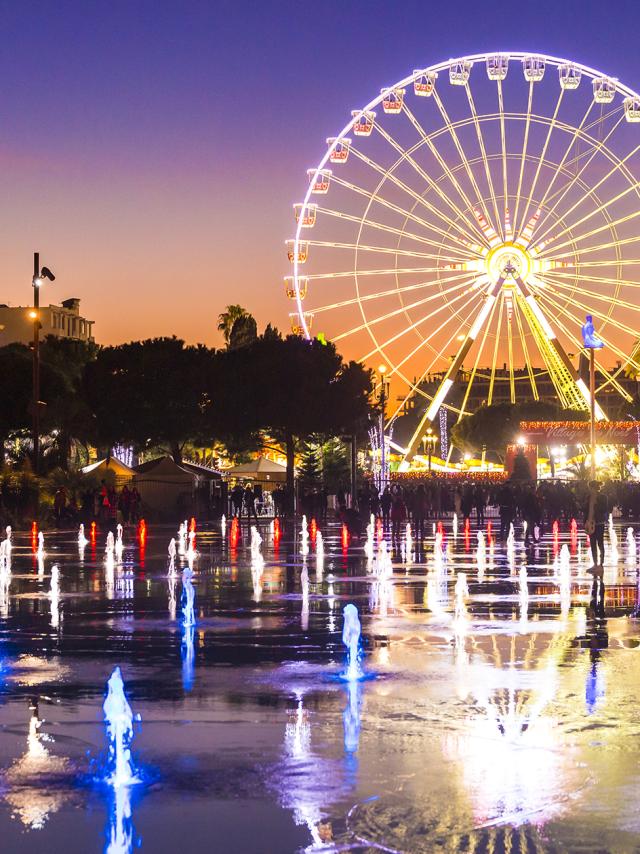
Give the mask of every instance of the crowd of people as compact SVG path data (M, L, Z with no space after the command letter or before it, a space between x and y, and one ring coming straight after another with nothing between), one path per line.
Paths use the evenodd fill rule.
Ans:
M63 485L55 491L53 507L57 527L95 520L105 527L114 527L118 524L138 524L141 512L141 496L136 487L125 484L120 491L103 479L99 487L87 489L80 494L79 499L76 493L69 493Z
M589 484L582 481L563 482L559 481L521 482L515 481L455 480L435 477L417 484L390 483L380 493L371 482L366 482L359 494L357 517L342 510L343 515L356 529L363 530L371 514L381 517L385 525L391 528L392 536L399 536L407 523L411 524L417 538L424 536L426 521L443 519L455 513L462 524L471 519L482 526L487 516L499 517L499 538L507 539L511 523L526 522L526 542L557 521L561 525L569 525L571 518L583 524L590 495ZM606 514L617 508L625 519L640 519L640 484L633 482L607 481L602 488L598 507L606 507Z

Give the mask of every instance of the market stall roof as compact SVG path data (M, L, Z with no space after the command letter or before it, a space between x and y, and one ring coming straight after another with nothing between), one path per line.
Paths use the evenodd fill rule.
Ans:
M238 465L226 470L223 474L234 476L255 478L258 479L262 478L267 479L274 476L278 476L282 478L286 477L286 466L263 457L259 457L247 463Z
M134 474L134 470L114 457L108 458L104 458L81 469L82 474L94 474L99 476L108 471L113 472L117 478L126 478L130 479Z

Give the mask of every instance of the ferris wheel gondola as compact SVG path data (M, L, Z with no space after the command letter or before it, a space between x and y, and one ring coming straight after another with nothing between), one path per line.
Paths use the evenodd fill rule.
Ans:
M640 209L640 96L614 78L573 61L534 53L502 52L462 57L414 71L355 111L339 135L327 138L327 151L316 168L308 170L309 184L303 201L295 205L296 235L286 246L292 270L285 283L286 293L296 303L291 328L311 338L310 323L354 358L386 365L386 375L401 393L389 417L399 414L411 399L421 401L422 418L406 450L410 459L427 425L444 405L458 418L470 411L481 387L485 404L541 397L540 386L551 383L557 399L565 407L589 409L589 390L579 374L580 332L585 313L591 313L612 364L597 355L598 389L631 400L627 375L640 373L640 232L637 227Z

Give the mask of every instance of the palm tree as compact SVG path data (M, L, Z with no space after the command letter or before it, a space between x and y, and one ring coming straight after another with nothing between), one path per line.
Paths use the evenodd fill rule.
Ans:
M218 331L223 333L224 338L227 345L229 344L232 329L234 324L238 319L250 316L248 311L238 304L227 305L226 310L218 315Z

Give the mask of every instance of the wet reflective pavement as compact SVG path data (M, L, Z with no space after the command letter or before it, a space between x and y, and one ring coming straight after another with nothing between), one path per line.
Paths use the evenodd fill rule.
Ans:
M584 534L545 535L539 545L525 550L519 530L513 548L495 542L485 529L486 550L479 547L475 529L455 535L448 519L441 540L430 530L425 543L391 549L392 572L375 542L369 559L362 540L343 544L339 526L323 525L324 559L320 561L312 538L304 555L299 535L285 531L277 543L265 524L260 556L251 550L247 529L234 549L219 528L197 532L194 574L196 626L183 628L180 602L185 555L178 556L174 576L167 577L167 547L175 529L150 526L145 542L126 530L122 560L105 561L105 532L79 550L76 532L45 533L43 560L36 558L30 535L14 533L10 572L0 573L0 836L3 851L56 852L238 852L353 851L543 853L578 852L640 852L640 744L640 625L630 614L637 604L637 551L624 526L616 525L617 555L607 543L605 618L589 609L591 578ZM119 664L137 722L133 753L144 782L115 793L99 781L105 741L102 711L105 682ZM362 620L365 680L343 681L342 607L356 603ZM59 566L59 590L52 582L52 566ZM457 573L465 572L468 597Z

